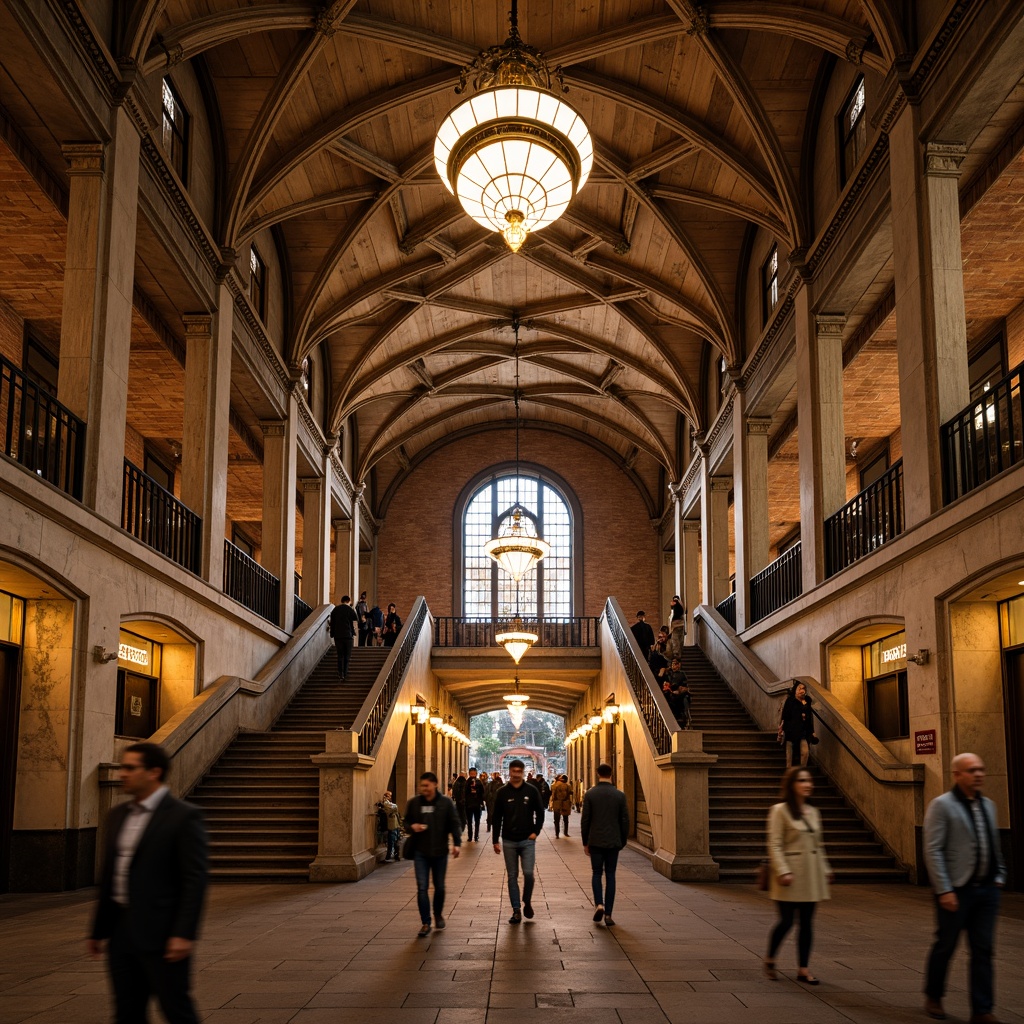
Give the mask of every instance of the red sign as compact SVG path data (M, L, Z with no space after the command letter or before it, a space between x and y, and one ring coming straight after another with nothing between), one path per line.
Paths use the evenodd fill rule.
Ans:
M930 754L934 754L937 752L936 743L936 733L934 729L932 730L918 731L914 733L915 743L915 754L919 755Z

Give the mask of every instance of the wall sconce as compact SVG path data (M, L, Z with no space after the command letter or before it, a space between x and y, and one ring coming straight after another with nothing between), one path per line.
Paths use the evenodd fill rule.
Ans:
M929 659L929 649L925 648L918 650L916 654L907 656L907 661L915 663L917 665L922 666L928 663Z
M591 727L589 722L585 721L579 726L579 731L582 736L585 736L591 732Z
M413 718L416 725L423 725L429 720L429 710L423 705L419 704L415 704L410 707L410 713Z
M443 718L440 714L438 708L431 708L429 716L429 723L432 730L436 732L440 730L444 722Z
M603 714L604 721L608 724L618 724L620 713L619 708L617 704L607 704L604 709Z
M117 660L119 656L118 651L109 652L101 645L95 645L92 650L94 659L97 663L106 664Z
M600 730L604 720L600 711L595 707L589 720L589 723L592 729L596 732Z

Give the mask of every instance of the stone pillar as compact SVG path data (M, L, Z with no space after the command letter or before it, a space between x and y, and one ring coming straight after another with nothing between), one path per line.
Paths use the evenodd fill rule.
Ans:
M890 132L890 169L901 424L904 459L904 511L906 527L919 523L943 506L940 427L970 401L958 189L961 164L967 153L963 144L935 142L920 145L920 108L908 103Z
M330 566L330 504L331 498L330 475L331 471L329 461L325 468L325 477L306 478L302 480L303 504L303 571L301 583L301 599L314 609L329 600Z
M297 452L295 396L288 397L288 416L284 421L261 422L264 438L264 461L262 565L280 580L280 602L279 623L287 632L291 630L294 613L294 601L296 458Z
M709 471L707 454L702 452L701 481L701 527L703 554L702 568L703 572L702 591L704 603L714 607L730 595L728 535L728 495L732 485L732 478L725 476L712 476Z
M350 567L352 551L351 532L352 524L351 520L337 518L332 520L335 540L335 552L334 593L331 599L334 604L339 604L343 595L350 594L349 584L351 571ZM358 599L358 595L351 595L354 602Z
M842 376L842 334L846 318L840 315L813 316L810 309L807 285L798 289L796 297L796 337L802 563L804 594L825 579L824 521L845 504L845 447Z
M673 509L674 564L673 585L672 595L679 595L682 600L683 590L683 557L681 531L682 513L682 496L680 492L681 483L669 484L669 488Z
M686 644L691 645L696 642L695 632L693 626L693 611L701 602L700 545L700 522L695 520L682 520L679 524L681 537L682 587L680 595L686 609L687 626L686 633Z
M69 163L70 187L61 329L58 399L87 424L82 502L109 521L120 522L133 294L140 142L138 131L123 107L114 110L110 143L66 144L63 152Z
M350 564L350 578L351 592L354 601L357 600L360 587L360 549L361 515L360 502L365 491L365 484L360 484L355 489L352 502L352 526ZM371 595L375 600L377 595Z
M737 388L733 405L733 464L735 477L734 496L735 566L736 580L736 628L738 633L751 623L749 601L749 580L768 564L769 544L768 481L768 433L772 419L747 416L745 394Z
M181 501L202 518L201 576L218 588L222 585L227 494L233 303L228 288L222 284L218 289L218 311L215 315L197 314L182 317L186 333L186 352L182 458Z

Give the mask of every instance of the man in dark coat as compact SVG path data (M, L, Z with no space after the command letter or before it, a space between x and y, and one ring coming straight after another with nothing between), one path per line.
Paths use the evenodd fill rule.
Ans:
M465 817L468 827L468 841L473 842L479 841L479 828L486 795L485 783L478 777L476 767L471 767L463 789L463 804L465 811Z
M434 885L433 911L435 928L444 929L446 924L443 914L445 898L445 880L449 853L448 836L452 839L451 857L458 858L462 841L458 815L451 799L439 793L437 776L432 772L424 772L419 778L419 794L409 801L406 812L406 822L410 832L417 889L417 902L422 924L418 935L425 938L431 931L429 883L432 877Z
M355 638L358 621L357 612L351 607L351 599L350 595L344 595L340 604L334 607L330 615L329 631L335 642L338 661L338 675L343 681L346 676Z
M636 622L631 626L631 631L640 649L643 659L647 660L655 642L655 636L652 627L646 622L644 610L638 610L636 617Z
M128 747L122 756L120 771L122 790L133 798L111 810L97 907L88 946L90 954L98 959L106 943L118 1022L145 1022L149 1000L155 996L169 1024L198 1024L199 1019L190 995L190 967L207 885L207 838L200 809L171 796L165 781L170 762L162 746L139 742Z
M611 783L612 768L607 763L598 766L598 783L585 793L581 821L581 835L584 851L590 858L592 869L592 885L595 905L594 922L603 920L606 927L615 926L612 913L616 890L616 871L618 854L627 844L630 826L628 810L625 795ZM606 883L602 894L602 875Z

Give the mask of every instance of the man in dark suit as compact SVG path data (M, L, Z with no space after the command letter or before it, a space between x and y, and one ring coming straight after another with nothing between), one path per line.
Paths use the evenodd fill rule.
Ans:
M644 610L639 610L636 617L636 621L630 629L639 647L644 660L646 661L655 643L655 637L653 629L646 621Z
M164 748L152 743L138 743L128 747L121 759L120 776L123 791L133 799L111 810L98 904L88 945L92 957L98 958L107 942L110 974L116 1001L116 1024L146 1024L148 1001L155 996L169 1024L199 1024L189 991L191 960L207 884L207 838L200 809L171 796L165 781L170 762Z
M331 613L329 623L329 631L334 640L337 652L338 666L338 675L343 681L346 677L349 663L354 644L354 640L358 623L358 616L351 604L351 599L350 595L343 595L340 604L335 606Z

